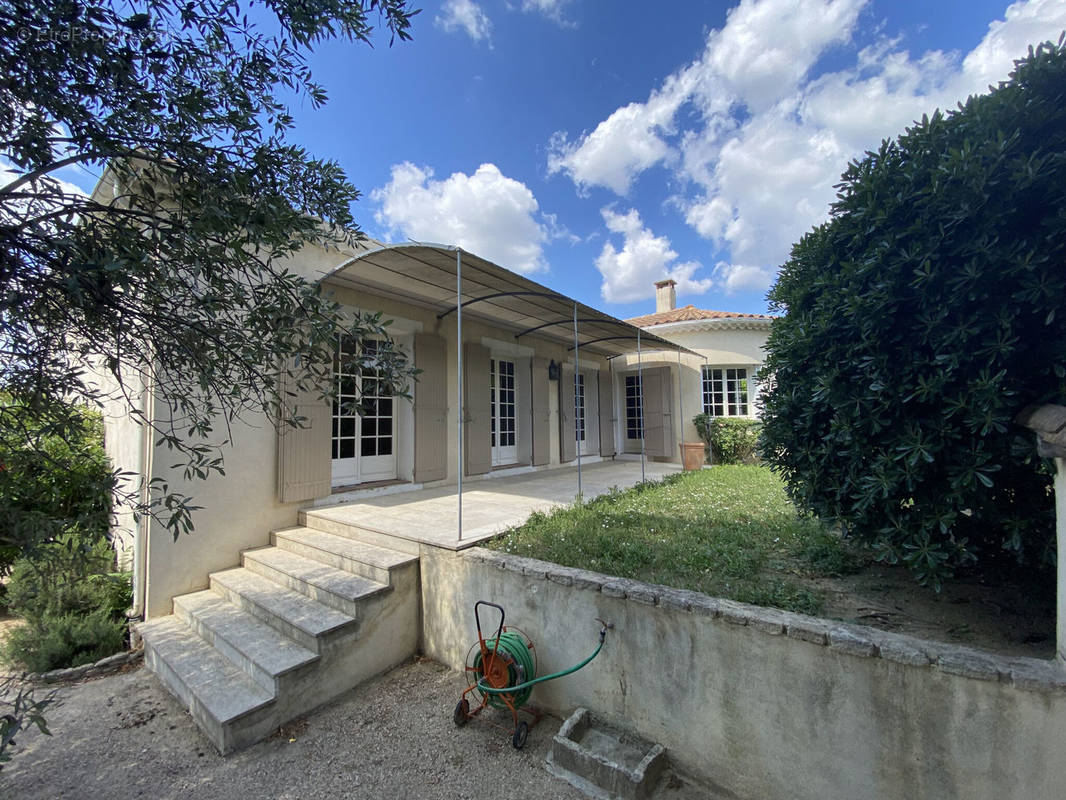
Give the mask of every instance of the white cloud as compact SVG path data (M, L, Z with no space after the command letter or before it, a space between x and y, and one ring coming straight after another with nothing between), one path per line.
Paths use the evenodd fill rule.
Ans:
M833 186L846 159L845 153L834 137L823 130L802 126L786 108L753 119L722 145L709 182L703 185L705 192L686 208L686 221L699 233L722 247L728 247L734 260L744 263L780 263L790 244L817 221L824 218L828 204L834 194Z
M566 19L562 13L565 6L569 4L570 0L523 0L521 7L522 11L539 13L562 27L577 27L574 23Z
M1031 2L1016 2L1007 8L1003 20L997 20L990 23L988 32L980 44L964 58L960 88L963 94L985 92L990 85L995 85L1006 78L1012 67L1014 61L1026 55L1028 46L1051 40L1056 42L1060 33L1066 29L1066 3L1061 0L1031 0Z
M693 276L701 265L696 262L675 263L679 255L672 248L668 238L654 235L643 223L635 208L622 215L607 206L600 212L609 231L623 236L622 250L616 250L611 242L606 243L596 261L596 266L602 275L601 294L606 302L630 302L654 296L654 282L670 278L676 280L678 293L701 294L711 287L711 279L698 279Z
M635 102L616 110L591 132L571 142L563 131L555 133L549 146L548 173L566 172L582 192L593 186L602 186L624 196L640 173L662 162L670 162L677 153L668 141L675 132L675 116L684 103L695 101L712 128L729 123L717 118L739 102L757 111L792 89L828 44L844 40L864 0L746 0L729 12L724 29L711 32L702 58L669 76L643 103Z
M729 13L722 29L709 32L705 49L697 61L678 68L646 101L625 104L574 142L557 132L549 150L549 171L567 173L580 193L599 185L624 196L645 169L666 166L677 189L669 204L681 209L688 224L720 251L713 279L728 291L764 288L775 267L787 260L791 244L813 226L825 220L840 174L849 162L939 106L943 110L1007 77L1015 60L1024 56L1028 45L1056 38L1066 27L1066 0L1022 0L1007 7L1003 19L992 22L983 40L968 54L935 50L912 55L901 40L882 37L857 51L852 43L868 0L744 0ZM840 67L811 79L811 71L830 51Z
M391 179L387 185L374 191L370 197L381 206L374 219L392 235L422 241L453 244L524 274L548 269L543 252L543 243L554 238L563 238L567 235L549 215L541 222L538 204L531 190L522 183L503 175L493 163L482 164L472 176L457 172L443 180L434 180L432 170L407 162L392 166Z
M714 272L716 281L722 286L727 294L731 294L741 291L750 291L765 292L770 288L776 274L776 270L769 267L743 265L720 262L716 265Z
M441 13L435 17L434 22L447 32L453 32L457 30L463 30L475 41L480 41L489 37L491 32L491 22L487 15L477 3L472 0L446 0L441 9Z
M38 187L38 191L43 190L49 193L60 192L66 196L85 197L89 194L80 187L68 181L49 175L46 180L54 182L50 187ZM5 187L25 174L9 162L0 158L0 188ZM24 186L24 191L31 191L35 184L31 183Z
M672 77L644 103L633 103L618 109L592 131L575 142L569 142L565 133L557 131L549 144L548 173L566 172L581 191L596 185L607 187L619 195L627 194L633 181L639 173L670 157L671 149L664 137L673 132L673 119L678 108L691 91L692 74L684 73Z
M702 106L718 110L725 101L741 102L754 113L764 110L792 92L805 77L818 58L829 46L848 40L859 13L868 0L744 0L728 13L726 24L721 30L710 33L705 51L698 68L705 77Z

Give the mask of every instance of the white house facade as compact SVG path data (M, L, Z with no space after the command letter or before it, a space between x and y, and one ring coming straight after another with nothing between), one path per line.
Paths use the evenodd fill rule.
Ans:
M704 412L716 417L757 418L759 413L759 387L755 376L765 361L765 346L773 320L772 316L700 309L690 305L676 307L676 281L664 280L656 283L656 312L626 320L647 333L668 340L680 349L643 348L640 357L629 353L615 369L633 375L639 367L664 366L671 371L674 385L679 386L678 418L673 434L677 441L700 441L692 417ZM621 443L620 451L633 451L639 444L630 439Z
M149 430L130 421L124 396L104 411L107 449L115 467L148 485L151 480L165 481L170 490L195 497L195 531L176 540L159 522L122 514L114 538L134 567L137 614L147 618L171 613L173 597L205 587L210 573L238 564L243 551L268 544L270 532L295 524L300 509L343 502L354 493L400 492L577 465L641 452L630 436L644 434L644 458L678 462L675 372L663 364L645 364L643 414L638 424L624 413L634 394L626 359L640 347L677 349L669 342L458 248L423 244L385 245L371 241L364 249L348 252L307 247L287 265L353 311L379 312L390 321L389 334L420 371L409 400L379 392L373 374L335 373L340 404L309 395L295 400L297 414L308 421L307 428L278 430L272 419L247 416L228 431L224 475L188 481L169 453L155 442ZM146 389L139 399L148 418L164 419L170 405ZM338 339L338 349L375 346ZM347 397L363 397L356 413Z

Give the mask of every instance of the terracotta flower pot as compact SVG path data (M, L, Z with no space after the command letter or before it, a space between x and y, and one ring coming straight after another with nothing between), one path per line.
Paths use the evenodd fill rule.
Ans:
M705 460L705 445L701 442L684 442L679 445L684 471L693 471L701 469Z

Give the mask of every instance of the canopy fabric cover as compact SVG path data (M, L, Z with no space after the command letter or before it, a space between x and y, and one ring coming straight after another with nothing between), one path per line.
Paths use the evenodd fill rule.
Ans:
M457 302L457 252L461 257L461 292L463 317L486 322L515 334L518 344L527 336L556 341L573 349L575 300L467 251L448 245L424 243L405 243L371 249L348 260L326 275L322 282L399 297L411 304L436 310L441 319L455 314ZM592 307L577 302L579 351L611 358L635 352L639 336L641 349L693 352Z

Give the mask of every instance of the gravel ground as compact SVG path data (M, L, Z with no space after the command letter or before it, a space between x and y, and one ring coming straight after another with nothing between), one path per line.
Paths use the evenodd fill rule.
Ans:
M0 797L22 800L93 797L99 800L130 798L276 798L282 800L341 798L465 798L472 800L551 798L566 800L585 797L547 772L543 764L552 738L562 721L547 716L531 731L524 750L513 750L510 733L479 719L458 730L450 718L461 689L461 676L431 661L419 660L402 666L344 695L341 699L289 725L264 742L227 757L221 758L178 703L147 670L140 668L61 689L62 704L47 714L53 737L31 733L20 736L14 759L0 773ZM690 796L688 791L668 790L664 797Z

